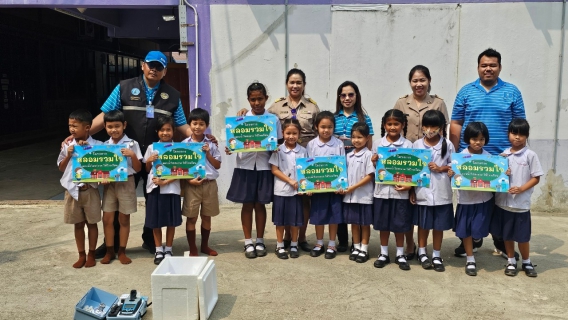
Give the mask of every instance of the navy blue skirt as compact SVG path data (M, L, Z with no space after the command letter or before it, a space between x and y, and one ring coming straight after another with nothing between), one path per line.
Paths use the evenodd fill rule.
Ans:
M458 204L456 210L454 231L455 231L457 237L461 238L472 237L475 239L479 239L488 236L494 204L494 198L492 198L486 202L477 204Z
M302 196L297 195L288 197L274 195L273 203L272 208L272 221L275 226L303 226L304 222L303 209L303 201Z
M499 237L506 241L514 241L520 243L530 242L531 233L531 221L530 210L523 212L510 212L495 205L493 216L499 216L500 229L496 230L492 220L492 225L490 229L493 236L496 236L496 232L498 232Z
M454 225L454 212L452 204L448 204L444 205L433 206L419 205L414 205L414 216L415 220L416 220L414 224L425 230L435 230L440 231L449 230L453 229Z
M343 219L342 204L343 196L341 195L330 192L331 193L316 193L311 196L310 221L310 224L315 225L321 225L338 224L343 223Z
M411 209L411 205L408 199L388 199L374 198L373 203L373 229L381 231L388 231L396 233L404 233L413 229L413 213Z
M373 205L371 204L347 203L343 203L343 213L344 223L349 224L361 225L366 226L370 226L373 222Z
M153 229L164 227L176 227L182 225L181 204L181 199L180 195L174 194L160 194L160 187L156 187L150 194L149 192L146 203L146 208L145 227Z
M229 189L227 193L226 199L238 203L253 203L258 202L263 204L267 204L273 201L274 177L270 170L248 170L237 168L235 168L234 171Z

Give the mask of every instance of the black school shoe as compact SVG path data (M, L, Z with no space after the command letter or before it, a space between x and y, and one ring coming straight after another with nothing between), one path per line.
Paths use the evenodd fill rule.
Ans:
M249 259L253 259L257 257L256 249L255 248L254 244L251 243L244 246L245 257ZM248 251L246 250L250 247L254 248L253 249L252 251Z
M508 276L516 276L518 272L517 268L517 264L508 263L505 267L504 274Z
M256 256L259 257L263 257L267 255L267 251L266 247L264 243L261 243L257 242L255 246ZM259 246L262 248L260 249L256 248Z
M454 256L459 257L466 257L466 252L463 243L463 241L462 240L460 244L454 251ZM478 240L480 241L473 241L473 253L476 253L483 243L483 238L482 238Z
M312 248L307 241L304 241L299 243L299 248L306 252L311 252Z
M325 247L323 244L321 247L315 246L310 252L310 256L313 257L318 257L323 253L325 252ZM317 248L319 248L319 250L314 250Z
M348 243L344 243L340 242L337 246L336 248L338 252L346 252L349 248L349 247Z
M537 277L537 273L535 269L536 265L531 264L533 263L530 263L526 264L522 264L522 269L528 277ZM526 268L530 266L531 268Z
M465 269L465 273L470 276L475 276L477 275L476 264L475 262L467 262L466 265ZM471 264L474 267L472 268L468 268Z
M291 246L289 252L290 259L291 258L298 258L300 254L299 255L298 247L294 246ZM295 250L291 250L293 249L295 248Z
M329 246L325 253L325 259L334 259L336 257L337 253L338 252L334 249L331 249ZM330 249L331 251L331 252L329 251Z
M378 259L373 264L375 268L382 268L386 266L388 264L390 264L390 259L388 255L386 255L380 254ZM387 259L385 260L380 260L381 257L385 257Z
M445 270L445 268L443 264L443 260L439 257L433 257L432 260L433 269L438 272L444 272ZM439 263L435 263L434 261L439 261Z
M401 255L396 257L395 262L399 267L402 270L406 270L404 271L410 270L410 266L406 260L406 257L403 255Z
M432 263L426 254L422 254L418 256L418 260L420 263L423 269L429 269L432 267Z
M163 260L165 256L165 253L163 252L156 252L155 255L154 263L155 265L159 265Z
M354 261L356 261L357 256L358 256L361 251L358 249L354 249L349 256L349 260Z
M288 259L288 254L284 248L285 247L277 247L275 251L276 256L280 259Z
M364 263L369 260L369 256L368 252L363 251L359 251L358 257L357 255L355 262L356 261L358 263Z

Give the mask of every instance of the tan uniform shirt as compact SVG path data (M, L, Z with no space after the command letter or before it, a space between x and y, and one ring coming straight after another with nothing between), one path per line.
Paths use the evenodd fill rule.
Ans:
M399 98L395 104L394 109L400 110L407 115L408 123L406 138L412 142L414 142L422 137L422 118L425 112L429 110L440 110L444 115L448 125L451 119L448 116L446 105L442 98L441 98L436 95L428 95L418 108L413 93Z
M296 118L299 122L301 127L300 138L298 143L305 147L309 141L313 139L316 135L314 127L315 116L321 111L314 100L303 97L302 98L296 109ZM277 99L269 108L267 111L277 116L282 123L286 119L292 119L294 115L292 111L292 105L289 97Z

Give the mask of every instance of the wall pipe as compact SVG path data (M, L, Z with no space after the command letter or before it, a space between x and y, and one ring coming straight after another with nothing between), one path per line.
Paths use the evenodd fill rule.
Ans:
M285 19L285 71L285 75L288 73L289 69L289 44L288 23L288 0L285 0L285 13L284 11ZM286 90L284 96L288 96L288 92Z
M199 52L198 29L198 14L196 9L193 5L189 4L187 0L180 0L180 5L183 5L184 1L187 6L189 6L194 12L194 17L195 39L195 48L196 52L195 56L195 101L193 109L198 108L198 99L200 95L199 90Z
M553 159L552 167L555 174L557 171L557 158L558 148L559 126L559 119L562 100L562 92L563 74L565 39L565 30L566 8L566 0L563 1L562 10L561 37L561 45L559 59L559 80L557 96L557 101L555 123L555 127Z

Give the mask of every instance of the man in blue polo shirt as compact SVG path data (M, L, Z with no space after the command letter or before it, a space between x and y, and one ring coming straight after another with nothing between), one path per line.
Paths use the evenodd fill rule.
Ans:
M521 93L517 87L500 79L499 75L502 69L500 52L490 48L481 53L478 57L478 69L479 79L463 86L456 96L453 108L450 126L450 139L459 153L468 145L463 139L464 130L470 122L484 122L489 131L489 142L483 149L494 155L500 154L507 148L511 146L508 137L507 127L510 121L515 118L526 118L523 100ZM493 238L497 251L506 252L502 239ZM462 243L455 251L455 256L465 256L465 251ZM474 252L482 245L483 239L474 239ZM515 253L517 260L519 255Z

